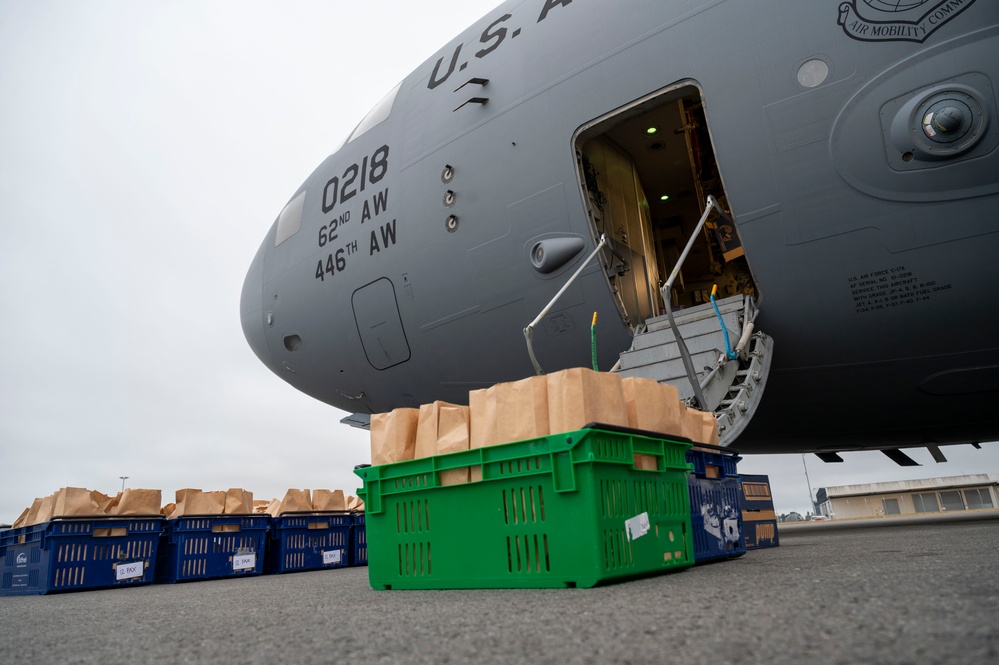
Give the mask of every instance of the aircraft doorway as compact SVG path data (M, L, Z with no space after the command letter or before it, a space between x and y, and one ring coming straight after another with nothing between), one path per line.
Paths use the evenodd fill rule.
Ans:
M660 291L697 225L710 194L726 209L727 199L710 139L700 90L690 83L640 100L591 123L578 132L574 144L582 189L595 238L606 233L612 250L604 255L611 290L615 293L622 316L633 329L653 317L663 314L667 305L676 311L709 302L713 285L718 284L718 300L737 295L759 296L735 228L716 214L709 218L683 265L669 297L672 302L664 303Z

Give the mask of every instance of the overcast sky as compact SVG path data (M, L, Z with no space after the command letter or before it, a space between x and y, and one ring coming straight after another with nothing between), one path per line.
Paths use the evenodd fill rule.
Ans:
M243 276L268 227L298 186L391 87L497 4L496 0L148 1L0 0L0 461L0 523L13 521L33 499L69 485L115 493L122 485L162 489L167 502L180 487L252 489L258 499L280 496L290 487L357 489L353 466L370 460L367 433L338 424L343 413L299 393L265 369L243 340L238 311ZM813 456L806 458L813 488L861 482L998 471L999 445L978 452L967 446L944 449L953 462L936 466L924 450L912 454L926 466L901 470L878 453L852 453L844 465L824 465ZM771 474L778 510L805 509L809 503L801 455L747 457L743 472Z

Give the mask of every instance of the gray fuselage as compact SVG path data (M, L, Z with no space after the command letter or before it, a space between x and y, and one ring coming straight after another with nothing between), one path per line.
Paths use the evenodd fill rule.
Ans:
M606 118L635 116L635 100L651 99L648 106L703 119L708 133L670 126L665 135L687 139L682 176L724 192L759 303L758 327L774 339L773 363L760 409L736 446L747 453L843 450L999 439L999 419L991 409L999 392L998 323L990 295L999 274L999 127L995 87L999 80L999 4L991 0L807 2L796 0L624 0L513 0L505 2L416 69L304 183L268 232L247 274L240 308L244 331L256 355L281 378L312 397L347 411L369 413L438 400L467 404L468 390L533 374L522 331L594 248L598 234L583 167L585 129ZM535 332L535 352L547 371L590 364L590 321L596 311L600 369L610 369L640 324L605 260L591 264ZM545 238L569 244L571 256L548 273L539 269L531 251ZM697 217L646 190L639 203L652 222ZM624 145L624 123L598 140L640 166L647 154ZM705 249L704 274L724 268L714 246ZM648 191L658 168L637 166L637 177ZM709 150L716 173L696 172ZM660 249L670 233L648 232ZM939 113L937 123L924 126L928 113ZM633 243L619 225L620 245Z

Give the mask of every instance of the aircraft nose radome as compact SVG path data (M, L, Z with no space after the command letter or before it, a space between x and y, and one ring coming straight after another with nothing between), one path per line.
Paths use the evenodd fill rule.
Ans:
M263 271L263 263L264 245L262 244L252 262L245 278L241 294L240 309L241 323L244 335L249 345L255 354L265 365L270 366L269 356L265 334L265 325L262 301Z

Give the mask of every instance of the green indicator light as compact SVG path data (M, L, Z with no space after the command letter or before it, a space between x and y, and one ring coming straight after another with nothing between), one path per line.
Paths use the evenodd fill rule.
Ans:
M669 198L669 196L667 195L662 195L660 198L661 201L667 201Z
M656 134L658 130L657 129L656 127L650 127L646 130L647 134L651 135Z

